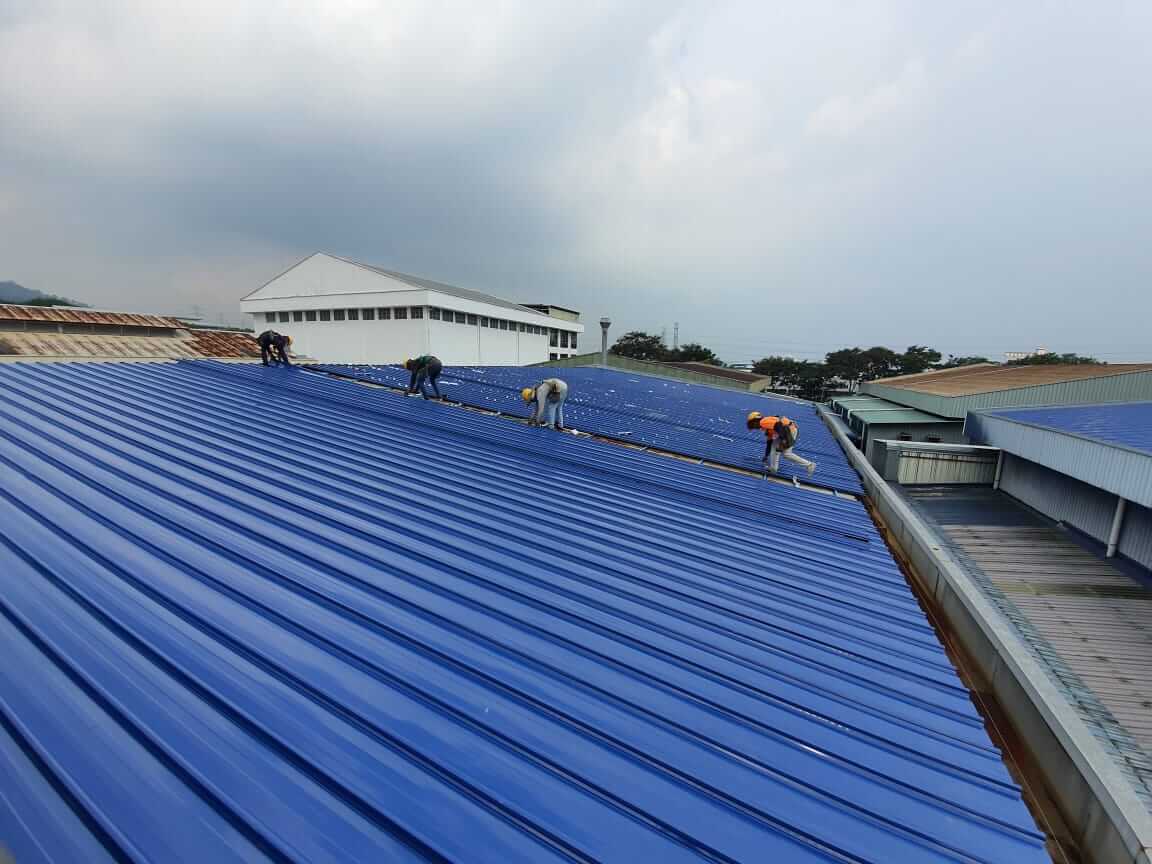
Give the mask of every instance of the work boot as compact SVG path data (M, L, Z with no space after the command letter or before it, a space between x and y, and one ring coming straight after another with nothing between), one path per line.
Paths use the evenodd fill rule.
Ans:
M810 479L814 474L817 467L816 463L812 462L807 467L807 475Z

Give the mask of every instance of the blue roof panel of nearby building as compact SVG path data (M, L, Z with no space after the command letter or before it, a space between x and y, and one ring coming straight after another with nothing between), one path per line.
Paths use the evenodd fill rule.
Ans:
M1152 402L1053 407L985 412L993 416L1055 431L1104 444L1120 447L1152 455Z
M126 861L813 862L1046 862L1043 841L966 691L861 502L657 457L297 370L194 362L173 364L12 364L0 366L0 829L0 842L18 862Z
M500 367L452 367L445 370L439 382L442 393L453 400L525 418L531 411L520 398L520 390L550 376L562 377L571 387L565 410L567 425L600 435L749 470L762 470L765 442L762 432L748 430L743 422L750 411L788 416L797 421L801 433L796 451L819 465L810 482L804 469L783 460L780 468L782 476L803 478L805 482L855 494L862 494L860 479L811 402L749 393L596 367L548 368ZM394 387L407 386L410 374L398 366L319 365L310 368Z

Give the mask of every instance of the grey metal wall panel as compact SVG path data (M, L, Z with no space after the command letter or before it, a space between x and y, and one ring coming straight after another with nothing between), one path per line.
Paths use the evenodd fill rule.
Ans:
M1120 554L1147 567L1152 569L1152 509L1129 503L1118 548Z
M991 485L995 476L996 458L952 453L921 453L905 451L900 454L897 472L897 481L904 485L972 484Z
M969 414L965 429L970 440L1001 448L1013 454L1145 506L1152 506L1152 458L1140 453L1113 447L1056 431L1029 426L992 414Z
M1106 542L1117 500L1115 495L1022 458L1005 453L1000 489L1052 519L1067 523L1102 542Z
M927 442L930 436L940 438L939 442L931 443L966 443L962 425L949 423L919 424L902 424L868 423L864 437L867 442L866 457L873 463L875 441L881 440L898 440L901 434L908 434L914 442Z

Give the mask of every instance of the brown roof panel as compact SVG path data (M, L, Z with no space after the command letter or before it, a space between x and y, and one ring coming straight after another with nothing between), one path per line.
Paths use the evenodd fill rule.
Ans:
M962 367L958 370L943 370L937 373L925 373L903 377L877 380L871 383L928 394L942 396L966 396L1102 377L1152 371L1152 363L1139 364L1105 364L993 366Z
M177 319L160 316L87 310L74 307L49 307L27 306L12 304L0 304L0 320L42 321L47 322L121 325L177 329L184 329L187 325Z
M668 362L661 364L667 366L708 375L725 378L751 384L757 382L767 380L770 376L758 374L742 370L731 369L700 362L688 362Z

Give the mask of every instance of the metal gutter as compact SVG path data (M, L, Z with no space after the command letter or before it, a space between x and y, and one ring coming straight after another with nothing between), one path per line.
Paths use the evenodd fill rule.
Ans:
M916 585L940 612L965 653L974 661L975 689L990 695L1002 708L1019 740L1025 743L1041 775L1045 790L1066 820L1078 847L1091 864L1152 864L1152 815L1075 711L1060 694L1010 625L943 547L929 527L903 501L829 419L826 408L819 411L860 475L875 511L908 564Z

